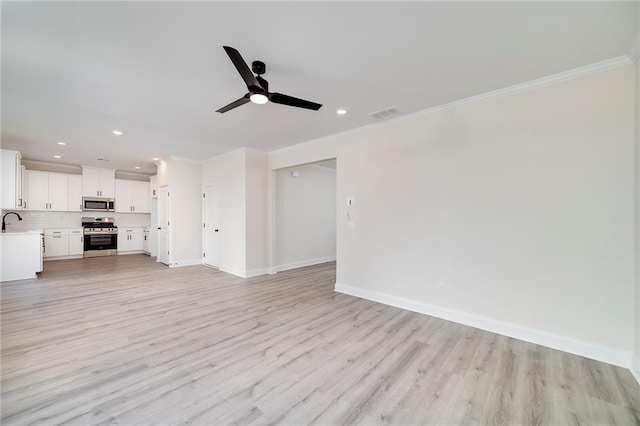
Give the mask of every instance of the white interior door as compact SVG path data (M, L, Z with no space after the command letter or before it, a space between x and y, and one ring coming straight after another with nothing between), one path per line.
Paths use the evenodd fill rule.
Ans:
M168 185L160 188L158 199L158 252L157 261L169 265L170 263L170 220L169 207L170 205L169 200L170 194Z
M220 240L219 217L219 192L218 185L214 185L205 187L203 203L204 208L203 217L203 236L204 242L203 246L204 250L204 264L214 267L219 268L220 264Z

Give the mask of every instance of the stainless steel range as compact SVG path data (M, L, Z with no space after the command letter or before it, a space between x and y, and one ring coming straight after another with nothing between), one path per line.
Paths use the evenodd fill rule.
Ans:
M110 217L82 217L82 223L84 238L84 257L108 256L117 254L117 227L114 223L114 218Z

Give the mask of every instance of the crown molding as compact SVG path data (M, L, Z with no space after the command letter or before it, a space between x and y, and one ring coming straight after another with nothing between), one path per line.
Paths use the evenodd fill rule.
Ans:
M373 128L383 127L418 118L422 116L455 108L459 106L477 103L509 96L591 75L632 65L634 61L629 54L617 57L559 73L500 89L469 97L432 107L409 114L375 123L368 124L341 132L336 133L268 152L271 154L278 154L293 149L298 149L305 146L311 147L337 138ZM640 46L636 47L637 52Z
M170 156L167 158L173 161L178 161L192 163L197 164L201 164L204 162L200 161L191 159L183 157L174 156Z

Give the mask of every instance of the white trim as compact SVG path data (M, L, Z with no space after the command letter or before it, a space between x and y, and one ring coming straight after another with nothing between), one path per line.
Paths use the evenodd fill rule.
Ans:
M269 268L256 268L258 269L247 270L245 273L244 277L247 278L263 275L269 274Z
M407 299L400 297L347 285L336 283L335 291L419 313L436 317L495 333L578 355L626 368L631 368L631 353L583 341L537 329L532 328L491 318Z
M63 256L57 256L43 257L43 261L45 262L52 261L61 260L76 259L80 259L84 257L83 255L65 255Z
M170 156L167 158L174 161L178 161L196 164L203 164L203 161L190 159L190 158L175 156Z
M640 360L636 360L636 368L632 365L630 369L631 372L633 376L640 386Z
M318 169L324 171L332 171L335 173L337 169L338 168L334 168L327 166L322 166L324 165L315 164L318 162L315 162L311 163L303 164L303 166L306 166ZM325 161L329 161L327 160L322 160ZM291 166L294 167L296 166Z
M221 264L219 268L220 271L233 275L243 278L246 278L245 274L247 273L243 270L236 270L235 268L225 265Z
M560 83L574 79L612 70L633 64L634 62L630 56L624 55L614 58L544 77L517 84L500 89L439 105L395 118L368 124L340 132L270 151L269 154L277 154L293 149L298 149L303 146L313 146L343 136L359 132L363 130L382 126L386 126L413 119L429 114L441 111L449 110L462 105L471 104L504 97ZM309 162L321 161L332 158L336 158L335 154L325 158L315 158ZM274 168L270 162L269 167ZM278 168L291 167L283 166Z
M198 265L202 265L202 259L197 258L199 259L195 259L180 261L171 262L168 266L171 268L181 267Z
M263 275L269 274L269 268L258 268L250 270L239 270L232 267L225 265L221 265L218 269L223 272L243 278L248 278Z
M275 272L279 272L297 268L315 265L329 262L336 261L336 256L334 255L320 258L310 259L289 263L281 265L277 265L275 268Z

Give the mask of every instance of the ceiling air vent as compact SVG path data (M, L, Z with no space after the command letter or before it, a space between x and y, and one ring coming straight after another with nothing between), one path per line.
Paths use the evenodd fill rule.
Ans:
M370 116L377 120L390 118L391 117L398 115L399 113L398 109L395 107L390 107L388 108L380 111L369 113L369 117Z

